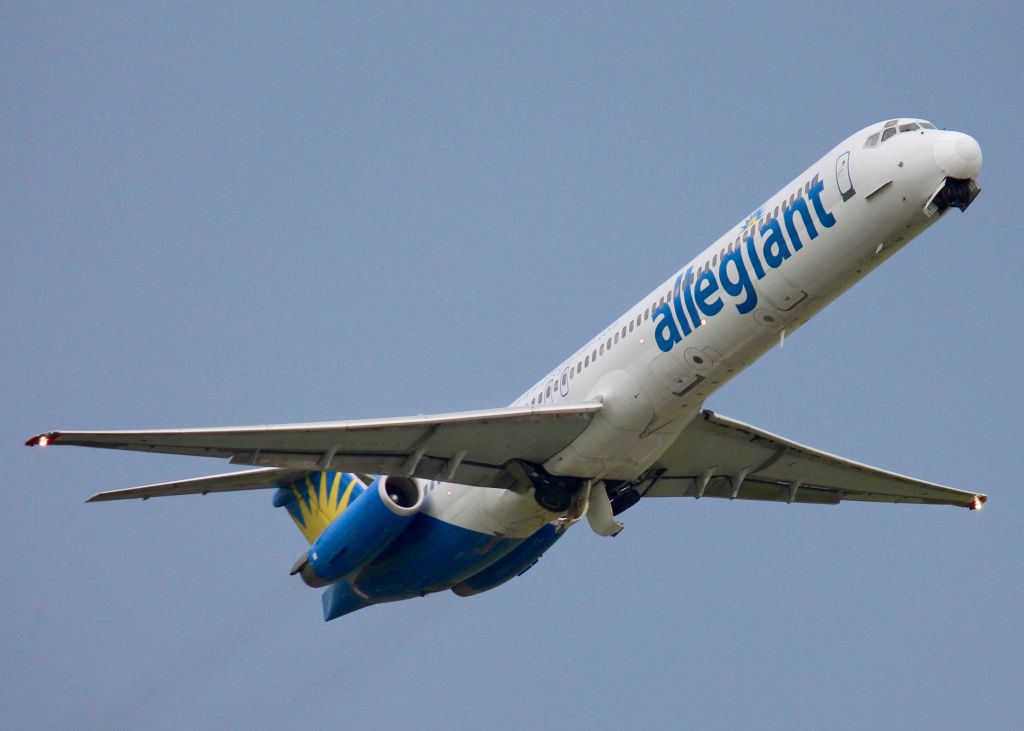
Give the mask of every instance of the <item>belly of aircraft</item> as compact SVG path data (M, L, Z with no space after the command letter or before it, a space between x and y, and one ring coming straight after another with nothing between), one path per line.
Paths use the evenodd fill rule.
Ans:
M360 572L353 584L360 593L377 602L392 601L444 590L480 572L512 551L524 538L511 538L480 532L449 523L435 517L420 513L414 522L387 551Z

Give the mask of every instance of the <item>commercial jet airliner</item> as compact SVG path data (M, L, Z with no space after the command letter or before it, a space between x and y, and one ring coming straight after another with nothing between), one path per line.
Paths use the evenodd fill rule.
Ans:
M573 525L585 518L599 535L613 536L623 528L615 517L644 498L693 497L833 504L846 500L981 507L987 496L915 479L832 455L704 409L705 399L955 206L964 211L980 192L981 149L973 138L914 118L874 123L840 143L572 354L506 408L403 418L230 428L134 431L51 431L28 440L27 445L72 445L223 458L258 469L99 493L91 501L273 488L273 504L287 510L310 544L291 569L310 587L323 587L323 618L330 620L368 606L450 590L463 597L490 590L526 571Z

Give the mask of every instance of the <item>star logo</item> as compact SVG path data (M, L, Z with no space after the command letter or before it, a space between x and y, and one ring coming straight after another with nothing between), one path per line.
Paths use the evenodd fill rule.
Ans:
M750 214L742 225L744 229L750 228L756 225L758 221L763 215L763 208L759 208Z

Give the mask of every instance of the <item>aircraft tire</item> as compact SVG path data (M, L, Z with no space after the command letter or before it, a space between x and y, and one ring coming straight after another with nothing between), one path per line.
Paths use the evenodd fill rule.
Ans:
M569 509L572 499L572 494L566 486L559 484L545 486L542 488L535 488L534 499L541 507L550 512L557 513L563 513Z

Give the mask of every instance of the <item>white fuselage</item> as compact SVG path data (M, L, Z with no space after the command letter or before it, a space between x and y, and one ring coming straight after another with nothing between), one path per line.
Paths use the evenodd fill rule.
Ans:
M947 177L971 178L980 166L980 150L973 139L960 133L924 128L898 133L870 148L864 143L884 126L880 122L849 137L826 154L516 399L513 405L578 403L600 400L604 406L589 427L573 443L542 465L550 474L599 479L632 480L645 473L698 414L706 398L943 215L927 215L922 208ZM427 514L470 530L508 536L528 536L553 518L528 495L434 481L428 485ZM921 120L900 120L905 127Z

